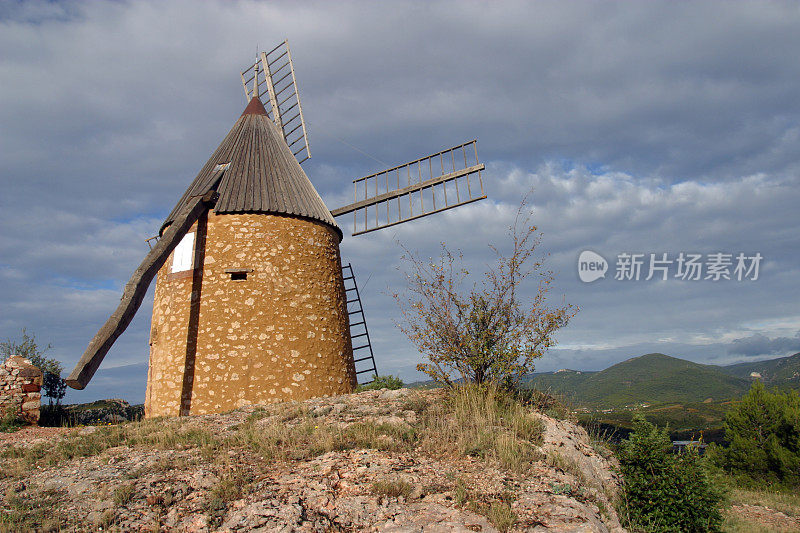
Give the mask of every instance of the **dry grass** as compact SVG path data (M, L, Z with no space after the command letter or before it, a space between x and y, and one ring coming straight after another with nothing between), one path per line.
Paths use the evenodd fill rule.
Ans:
M458 506L462 506L466 505L470 498L470 493L466 483L463 479L459 478L456 482L453 492L454 500Z
M450 391L447 400L443 405L431 406L426 410L423 422L423 447L433 453L455 453L475 456L494 461L513 471L524 472L530 468L531 463L542 458L537 446L542 442L544 424L536 415L509 395L491 386L458 386Z
M415 431L407 425L360 422L344 427L328 425L310 415L306 408L296 407L265 420L265 412L251 414L246 422L227 434L216 434L191 420L179 419L156 419L107 427L99 427L92 434L74 434L54 443L48 442L33 446L11 446L1 452L3 477L10 477L27 467L58 465L75 458L96 456L114 447L169 449L179 450L196 449L203 460L210 461L219 456L219 450L243 448L255 453L265 460L301 460L320 455L330 451L360 448L396 451L411 449L416 441ZM165 458L166 463L132 472L129 476L134 478L146 473L176 467Z
M196 427L178 419L153 419L145 421L98 428L91 433L83 435L75 434L55 442L46 442L30 447L12 446L4 450L0 455L4 459L17 459L25 466L57 465L74 458L96 456L108 449L119 446L138 447L150 447L160 449L199 448L204 455L211 456L221 446L222 441L207 429Z
M128 479L138 479L146 475L179 470L184 470L196 464L199 460L186 457L174 457L166 456L164 457L159 457L151 464L133 469L124 473L124 477Z
M545 463L550 466L561 470L566 473L572 474L580 484L584 485L589 483L583 471L575 460L554 450L549 450L546 455Z
M752 490L736 488L732 488L729 493L729 497L732 504L742 504L759 505L779 511L789 516L800 516L800 494L766 489L762 490Z
M24 465L19 462L4 462L8 464L2 464L2 468L0 468L0 480L5 479L10 479L21 478L26 474L28 470Z
M55 490L39 491L29 491L25 496L19 495L10 489L6 494L3 507L0 511L0 533L13 533L25 531L37 531L48 532L61 530L61 524L65 523L66 518L59 509L59 503L64 491Z
M616 429L611 429L603 426L595 420L579 423L586 430L589 437L591 446L593 447L594 451L606 459L610 459L613 455L612 448L615 441L618 437Z
M207 496L206 512L209 514L210 524L213 528L218 528L221 524L227 512L229 503L245 496L254 480L252 474L247 470L234 464L227 463L224 474L211 489ZM169 506L171 502L165 502L165 506Z
M745 504L762 506L792 517L800 517L800 494L790 492L765 489L744 489L735 487L729 488L728 495L731 504ZM793 528L780 529L774 524L766 524L750 520L729 508L725 514L725 520L722 527L726 532L745 533L788 532L796 530Z
M391 498L395 498L402 497L406 499L409 499L413 491L413 485L402 479L384 479L373 482L371 486L371 492L380 496Z
M135 493L135 486L132 484L125 484L119 486L114 490L113 501L116 506L123 506L131 501Z
M726 516L722 526L723 531L731 533L792 533L793 530L789 529L776 529L775 527L749 521L741 517L728 513Z
M352 449L373 449L391 451L411 450L416 439L415 431L409 426L397 424L377 424L369 422L358 422L345 427L325 424L320 420L304 414L288 423L281 418L268 420L250 420L238 428L226 441L227 447L240 447L248 449L266 460L302 460L318 456L328 452Z
M750 505L761 506L797 519L800 515L800 492L786 487L771 487L767 485L760 487L754 485L752 480L743 480L736 477L720 474L717 480L725 489L729 503L733 505ZM798 530L797 528L781 529L774 523L765 524L752 519L747 513L738 512L728 508L725 512L724 531L742 533L758 533L770 531L786 532ZM765 514L770 515L769 510Z
M244 469L234 468L223 476L211 490L210 495L211 500L217 499L226 502L232 501L240 498L243 494L248 484L252 482L252 477Z
M332 451L351 449L374 449L386 451L408 451L422 444L424 449L439 454L455 453L484 457L514 471L526 472L531 462L542 458L537 448L542 439L543 423L531 411L509 395L491 387L462 386L449 391L447 401L439 405L428 404L422 395L411 396L403 407L418 413L418 421L414 428L406 424L378 424L370 422L359 422L344 426L326 424L302 405L272 406L254 412L243 423L224 434L215 433L191 420L181 419L153 419L107 427L99 427L89 434L73 434L61 440L32 446L11 446L1 452L3 476L8 477L26 467L58 465L75 458L95 456L115 447L170 449L178 450L196 449L202 460L212 461L220 451L241 448L253 452L265 460L302 460ZM135 477L147 472L141 471L129 476Z
M509 531L517 521L517 517L510 504L517 498L511 493L506 491L500 494L483 494L469 489L469 483L463 478L457 477L452 492L454 501L458 506L466 508L476 513L484 516L501 532Z
M491 502L487 516L487 517L492 524L501 532L506 532L510 530L516 522L517 518L511 507L510 503L498 500Z
M9 409L0 410L0 432L12 432L16 431L26 424L24 421L20 419L16 412Z
M407 410L414 411L418 416L423 414L427 409L429 404L427 399L423 395L418 392L410 394L402 406L402 410Z
M569 402L565 396L551 391L541 391L537 389L529 388L531 389L520 389L516 394L519 400L523 403L529 406L534 410L542 413L552 418L563 420L570 420L575 422L575 418L571 410Z

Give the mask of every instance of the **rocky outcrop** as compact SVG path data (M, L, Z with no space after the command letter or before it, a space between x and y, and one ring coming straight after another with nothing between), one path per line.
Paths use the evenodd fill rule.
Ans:
M595 532L622 531L612 503L618 482L612 456L592 444L583 428L531 410L528 415L540 432L516 428L530 440L525 462L512 468L500 461L503 449L488 450L479 443L465 451L453 446L453 435L438 428L453 427L445 390L419 391L403 389L365 392L298 403L248 407L225 414L153 420L108 427L85 427L32 445L28 440L5 446L9 451L0 461L0 494L7 494L8 522L23 531L39 502L47 501L47 522L55 528L83 531L102 529L128 531L155 530L208 532L287 531L556 531ZM486 427L487 435L507 431L501 419L496 427ZM504 434L498 445L507 445L512 433Z
M10 414L15 415L26 423L36 424L40 418L41 395L40 391L43 381L43 372L28 360L20 356L10 356L0 367L0 416Z

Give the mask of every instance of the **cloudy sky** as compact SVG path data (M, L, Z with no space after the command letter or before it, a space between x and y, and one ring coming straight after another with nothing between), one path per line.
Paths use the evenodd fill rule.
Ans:
M800 31L800 7L794 3L627 3L497 2L377 3L143 2L0 2L0 339L16 339L26 327L69 371L117 303L123 286L148 249L143 239L151 236L246 105L237 73L261 50L289 38L313 155L303 166L330 209L351 202L352 179L477 137L488 200L379 232L351 238L344 220L343 261L353 263L360 284L380 372L420 380L414 368L421 357L395 326L399 312L388 293L402 288L399 242L427 257L436 254L439 241L462 250L471 269L479 271L492 261L488 243L502 245L522 195L531 188L534 221L543 235L541 250L558 279L553 295L582 308L537 369L600 369L630 357L655 351L715 365L800 352L800 217ZM71 402L118 395L139 403L144 395L152 291L133 323L108 355L95 381L85 391L69 393ZM681 252L699 254L705 269L711 253L733 254L730 281L676 279L677 263L669 264L668 279L647 279L650 254L675 260ZM592 249L608 261L606 277L586 284L578 276L578 255ZM641 279L615 280L620 253L644 254ZM762 256L757 279L737 280L733 272L738 254Z

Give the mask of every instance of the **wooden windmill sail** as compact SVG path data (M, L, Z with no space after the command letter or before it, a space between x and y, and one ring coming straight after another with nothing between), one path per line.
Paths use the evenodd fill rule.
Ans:
M126 285L120 305L99 331L66 381L77 390L86 386L115 340L130 323L152 280L158 271L150 342L151 347L146 406L147 416L218 412L244 405L349 392L357 384L349 319L348 299L338 246L343 234L333 218L354 213L354 235L368 233L485 198L475 140L354 180L354 203L329 211L300 165L310 153L288 41L260 55L256 61L241 73L247 107L162 224L160 238Z
M481 172L486 167L478 161L477 141L473 140L427 156L354 180L354 203L330 211L335 218L353 212L354 236L388 227L486 198L483 187ZM247 102L255 95L261 95L262 102L277 126L282 129L287 143L301 164L311 157L288 42L286 40L268 52L261 52L258 59L240 73ZM477 180L469 181L472 175L477 175Z
M258 59L240 74L247 103L253 98L263 96L262 101L270 117L281 131L288 146L301 164L311 157L294 71L288 40L285 40L269 52L260 52Z

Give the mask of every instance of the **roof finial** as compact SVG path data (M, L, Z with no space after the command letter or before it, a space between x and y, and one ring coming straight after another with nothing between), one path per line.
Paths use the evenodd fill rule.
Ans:
M259 82L258 77L259 71L258 60L258 56L257 59L255 66L254 74L253 97L256 98L260 98L259 89Z

